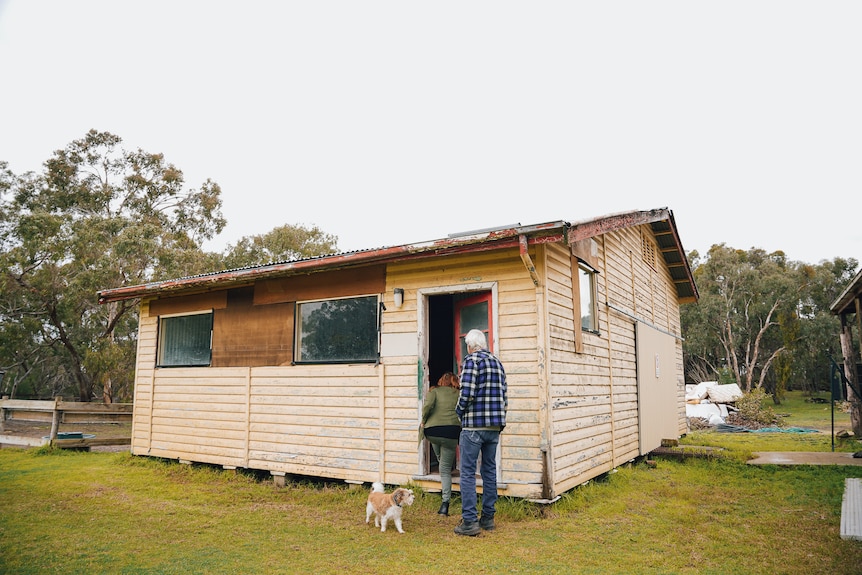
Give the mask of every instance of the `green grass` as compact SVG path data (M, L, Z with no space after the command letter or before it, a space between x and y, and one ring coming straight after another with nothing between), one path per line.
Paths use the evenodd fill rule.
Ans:
M680 441L684 444L726 448L729 456L743 462L751 457L751 453L761 451L779 451L854 452L862 450L862 443L856 439L833 439L832 430L834 424L835 432L851 429L849 413L841 411L840 406L836 404L833 412L831 403L814 403L800 392L788 392L784 401L776 406L770 398L763 405L781 416L783 428L790 429L818 430L816 433L728 433L718 432L711 428L703 431L693 431ZM829 400L828 393L814 396Z
M638 461L566 493L556 504L545 507L503 497L498 505L497 530L472 538L461 538L451 532L459 518L438 516L439 495L420 493L415 505L404 510L405 535L391 528L385 534L363 522L367 488L351 488L342 482L298 481L277 489L268 475L138 457L123 453L85 453L38 449L0 449L0 573L171 574L311 573L315 574L386 573L398 574L465 573L472 575L532 573L565 574L862 574L862 542L839 539L841 501L845 477L862 477L862 466L750 466L738 454L764 444L735 445L743 437L762 442L774 441L756 434L713 434L713 439L733 456L708 459L689 458L681 462L658 459L655 468ZM789 434L780 441L810 441L810 435ZM830 450L827 439L815 445L821 450Z
M765 403L773 408L776 413L787 415L783 419L786 425L791 426L810 428L816 428L827 432L831 431L833 408L829 393L818 393L811 397L806 396L799 392L788 392L780 405L773 405L771 400ZM840 405L836 403L834 407L834 423L836 431L850 428L850 418L849 413L841 411ZM817 399L827 403L813 403L811 399Z

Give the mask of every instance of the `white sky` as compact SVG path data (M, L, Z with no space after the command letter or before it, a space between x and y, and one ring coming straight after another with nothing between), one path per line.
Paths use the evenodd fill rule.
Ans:
M39 171L52 153L95 128L122 136L125 148L159 152L184 172L191 188L210 178L221 185L227 229L206 248L220 251L243 236L265 233L282 224L316 225L339 238L339 249L352 250L419 242L473 229L563 220L576 221L617 212L667 207L674 212L684 248L705 253L712 244L785 251L790 259L812 263L844 256L862 260L862 161L862 2L813 0L529 2L325 0L264 2L184 1L0 0L0 156L14 172Z

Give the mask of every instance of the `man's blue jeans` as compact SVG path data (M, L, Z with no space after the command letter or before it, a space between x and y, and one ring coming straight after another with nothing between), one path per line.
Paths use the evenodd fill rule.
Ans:
M461 462L460 485L462 509L462 520L466 523L477 521L478 517L477 512L476 474L477 460L481 453L481 476L483 485L482 508L482 516L486 518L493 518L495 513L495 505L497 498L497 484L496 453L500 435L500 431L478 430L465 430L461 430L459 446Z

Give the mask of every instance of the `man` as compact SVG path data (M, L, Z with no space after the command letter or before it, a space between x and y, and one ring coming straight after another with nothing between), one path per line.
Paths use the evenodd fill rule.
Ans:
M454 530L457 535L476 536L483 530L494 530L495 503L498 497L496 479L496 454L500 434L506 424L507 396L507 387L505 371L500 361L490 353L484 333L475 329L468 332L465 338L468 354L464 359L461 367L459 400L456 409L462 428L459 440L461 463L460 486L462 505L462 521ZM476 466L480 455L483 490L481 519L477 515Z

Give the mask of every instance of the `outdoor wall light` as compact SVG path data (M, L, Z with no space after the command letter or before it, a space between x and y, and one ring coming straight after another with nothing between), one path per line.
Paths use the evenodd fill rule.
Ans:
M394 304L396 308L400 308L403 304L404 298L404 288L394 288Z

